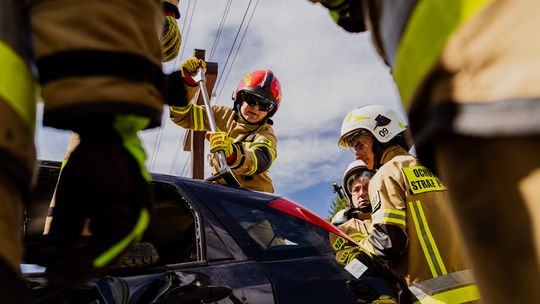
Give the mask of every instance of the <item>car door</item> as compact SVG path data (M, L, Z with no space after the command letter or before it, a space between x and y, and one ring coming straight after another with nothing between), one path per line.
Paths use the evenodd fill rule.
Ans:
M225 287L231 289L231 295L215 303L276 303L271 283L261 266L255 261L250 259L222 225L220 220L209 210L207 206L201 203L200 198L212 199L209 195L210 189L217 187L218 191L226 188L198 181L156 175L153 182L156 195L156 209L168 201L174 201L178 204L184 204L190 208L193 215L195 227L193 238L197 239L198 247L196 251L197 257L188 261L182 260L175 260L168 257L165 266L168 271L180 272L184 274L196 274L199 279L197 284L202 287L211 286ZM155 218L155 222L159 223L164 218L171 217L172 212L168 209L166 214L162 214L160 218ZM152 227L149 227L149 235L153 234ZM155 215L160 217L159 210ZM171 228L164 228L170 232Z
M323 219L301 206L283 197L279 197L256 192L231 189L212 194L208 193L202 200L216 215L233 237L251 259L257 260L266 273L274 288L274 294L278 303L355 303L360 300L377 298L381 295L394 295L378 278L366 277L357 280L350 274L335 259L336 251L329 240L334 240L338 237L347 238L343 233ZM353 293L348 287L348 281L355 281L357 287Z
M252 259L257 260L273 285L276 298L278 303L356 303L356 295L347 289L346 281L352 278L336 261L328 237L328 231L300 219L282 213L267 206L268 203L278 199L277 197L250 191L236 191L232 189L218 193L208 193L200 198L217 216L236 241Z
M177 177L154 174L152 182L155 196L155 203L151 223L141 241L152 245L159 256L158 262L150 266L146 262L150 259L139 252L131 252L125 257L129 262L112 269L106 276L92 280L79 289L52 294L46 289L45 270L37 253L43 240L42 229L48 206L59 171L59 163L47 163L41 171L33 201L25 209L25 223L23 229L28 252L26 259L27 264L21 266L35 298L46 303L198 303L275 303L272 286L267 276L259 264L248 258L234 240L208 210L193 199L195 194L207 192L208 184L201 182L193 182L197 187L185 187Z

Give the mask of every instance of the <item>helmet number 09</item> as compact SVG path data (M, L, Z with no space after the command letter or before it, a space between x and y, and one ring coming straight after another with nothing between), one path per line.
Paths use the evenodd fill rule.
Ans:
M389 134L389 130L387 128L383 128L378 132L381 137L384 137Z

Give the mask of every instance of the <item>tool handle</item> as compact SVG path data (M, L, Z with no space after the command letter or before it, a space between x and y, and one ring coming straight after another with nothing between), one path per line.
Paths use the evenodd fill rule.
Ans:
M202 95L204 103L206 107L206 112L207 114L211 132L216 132L218 131L212 109L208 92L206 86L206 79L205 74L206 70L200 67L197 72L197 73L193 78L198 84L200 88L200 91ZM224 151L218 151L218 158L220 170L227 168L227 164L225 155Z

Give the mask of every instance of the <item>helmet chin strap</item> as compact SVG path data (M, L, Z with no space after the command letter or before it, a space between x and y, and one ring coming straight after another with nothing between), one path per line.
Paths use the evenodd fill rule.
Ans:
M369 217L372 211L372 209L371 204L363 206L356 208L354 207L349 210L348 209L347 215L348 213L348 219L355 217L360 218L365 218ZM355 215L356 213L356 217Z
M374 162L374 168L372 169L379 169L382 164L380 163L382 158L382 155L385 149L383 146L384 145L375 139L374 140L372 149L375 157Z
M359 212L364 213L371 213L372 211L372 209L371 204L367 204L369 205L365 205L358 208L354 208L357 209Z

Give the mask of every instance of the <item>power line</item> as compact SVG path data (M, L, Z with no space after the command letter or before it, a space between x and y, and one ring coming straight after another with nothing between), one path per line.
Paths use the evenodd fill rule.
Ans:
M176 151L172 161L171 165L169 169L169 174L173 174L173 170L179 157L181 144L184 142L188 133L189 132L184 132L184 136L182 138L178 143Z
M248 12L252 2L252 0L250 0L243 17L240 25L234 39L233 43L226 60L225 64L223 68L223 71L225 71L227 67L230 57L232 53L238 37L242 28L243 25ZM223 77L219 77L218 81L216 85L216 89L218 88L220 84Z
M173 64L173 68L176 67L176 63L178 59L182 57L188 39L191 26L196 7L197 0L195 0L194 3L193 8L191 12L191 17L189 17L190 20L187 28L186 35L182 34L184 33L185 25L187 21L187 16L189 12L191 1L188 2L188 6L186 10L186 17L184 20L181 31L182 40L182 49L180 55L176 57ZM153 158L151 164L151 170L153 170L156 161L157 155L159 152L164 126L162 117L162 127L159 129L156 142L154 145L154 149ZM157 151L155 150L157 146Z
M181 32L182 37L184 32L185 26L185 24L187 20L187 16L189 12L190 4L191 6L191 1L188 1L188 3L185 14L185 18L184 18L182 27Z
M197 3L197 0L195 0L194 3L191 16L190 19L187 30L185 37L185 38L187 42L187 38L188 39L191 26L192 22L194 18L193 18L195 11ZM181 52L180 57L181 58L182 58L185 48L186 43L183 43Z
M187 166L189 159L190 161L191 155L192 154L188 154L188 156L187 156L185 161L184 166L183 166L179 176L184 176L186 175L183 175L188 173L187 170L190 167L188 166ZM184 173L184 169L187 169L185 170L186 172Z
M159 128L158 133L156 137L156 141L154 143L153 151L150 169L152 172L154 169L155 164L157 157L157 155L159 151L159 147L161 143L161 140L164 127L165 129L164 115L162 115L161 120L161 125Z
M222 32L224 25L226 19L230 10L232 0L228 0L223 14L220 23L218 30L211 49L209 59L212 60L216 49L217 49L218 42Z
M247 24L240 41L232 62L230 67L227 73L219 94L216 97L216 103L220 97L223 90L226 84L233 66L236 60L238 54L243 42L250 25L256 9L258 5L259 1L260 0L257 0L251 14Z
M222 85L219 96L223 90L228 79L233 66L235 62L241 46L251 22L259 2L259 0L257 0L254 6L237 48L230 67L226 75L225 80ZM228 1L221 19L219 27L210 52L210 60L214 55L221 35L223 30L225 21L229 13L232 1L233 0L228 0ZM225 71L239 36L252 3L252 0L250 0L242 18L241 22L227 57L223 70ZM179 157L181 145L184 142L186 134L183 140L179 142L171 165L169 169L169 175L173 172L174 168ZM196 0L195 1L188 26L181 53L177 58L181 58L185 49L185 43L189 35L191 24L195 10L196 4ZM192 155L188 155L180 174L182 177L185 171L189 159ZM217 89L223 77L220 77L216 86ZM184 21L182 32L183 33L187 17ZM186 11L189 12L189 3ZM159 151L159 144L158 149Z
M169 170L169 174L172 174L174 167L176 164L176 162L179 157L179 155L182 143L184 142L188 132L185 132L182 140L178 142L175 154L170 167ZM201 91L197 91L197 92L193 97L191 102L194 100L198 100L200 92Z
M188 4L184 15L182 27L180 29L180 34L182 39L181 44L182 47L184 47L187 41L187 37L184 37L184 31L186 22L188 18L189 10L191 3L191 1L188 1ZM174 60L172 65L174 70L174 68L177 66L178 59L179 61L180 56L177 56Z

